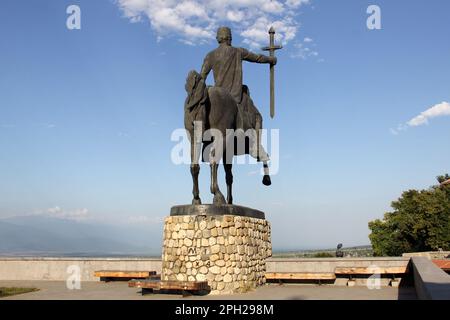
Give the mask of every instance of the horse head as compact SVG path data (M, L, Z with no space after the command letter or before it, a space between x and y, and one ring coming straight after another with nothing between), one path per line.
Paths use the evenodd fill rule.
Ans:
M187 93L187 98L185 104L185 108L189 110L196 106L200 104L204 104L208 97L208 93L206 85L204 80L198 72L192 69L188 74L186 80L185 89Z

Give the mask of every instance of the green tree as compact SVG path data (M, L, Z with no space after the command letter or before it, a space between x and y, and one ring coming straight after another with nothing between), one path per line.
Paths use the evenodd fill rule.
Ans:
M398 256L405 252L413 252L437 250L441 248L445 250L450 250L450 185L442 186L434 186L427 190L411 190L404 192L400 198L392 203L393 212L389 212L384 215L384 219L369 222L369 226L371 233L369 236L375 256ZM449 174L437 177L439 183L449 179Z
M450 179L450 175L448 174L444 174L446 175L438 176L437 179L440 184L441 183Z
M334 257L336 256L328 252L319 252L313 255L314 258L327 258Z

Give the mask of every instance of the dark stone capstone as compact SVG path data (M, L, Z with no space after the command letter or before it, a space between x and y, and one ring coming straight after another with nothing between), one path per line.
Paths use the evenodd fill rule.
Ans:
M192 215L204 215L208 216L217 215L232 215L250 217L260 219L265 219L265 215L264 212L246 207L234 205L219 205L206 204L202 205L181 205L172 207L170 214L171 216Z

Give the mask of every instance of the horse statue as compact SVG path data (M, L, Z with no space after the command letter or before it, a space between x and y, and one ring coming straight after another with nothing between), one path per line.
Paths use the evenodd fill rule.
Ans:
M211 180L210 191L214 195L213 204L218 205L233 204L232 187L233 182L232 165L233 156L238 155L250 154L248 137L245 137L245 145L241 147L235 143L237 138L236 134L239 130L239 109L237 103L228 91L219 87L207 87L201 75L193 69L187 76L185 88L187 95L185 103L184 124L190 141L191 151L191 173L193 181L193 205L202 204L199 193L198 178L200 170L199 159L202 152L202 161L210 163L211 173ZM225 199L219 188L217 177L218 167L221 159L223 163L227 187L227 199ZM264 171L263 184L267 186L271 185L267 161L263 160ZM257 139L258 149L260 145L259 133L252 138Z

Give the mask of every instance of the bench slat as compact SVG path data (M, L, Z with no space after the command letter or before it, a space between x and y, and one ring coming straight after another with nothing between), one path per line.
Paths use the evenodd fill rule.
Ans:
M350 274L354 274L367 275L376 273L379 274L402 274L407 273L407 266L401 266L399 267L380 267L376 268L358 267L336 267L335 272L335 274L343 274L345 275Z
M199 291L208 289L208 281L171 281L149 280L132 280L128 282L128 287L133 287L146 289L163 290L180 290Z
M440 268L445 271L450 271L450 259L446 259L441 260L437 259L432 261L434 262L433 263Z
M313 273L297 272L295 273L266 273L265 275L267 280L332 280L336 279L336 277L334 273Z
M95 277L106 278L148 278L148 277L156 275L156 271L129 271L107 270L101 270L99 271L95 271L94 274Z

